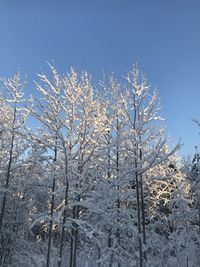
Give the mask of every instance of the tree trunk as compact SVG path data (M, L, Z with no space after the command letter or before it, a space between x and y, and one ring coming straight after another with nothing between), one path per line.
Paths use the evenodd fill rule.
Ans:
M143 243L145 247L145 248L143 252L144 254L144 258L145 262L147 260L146 255L146 233L145 216L145 208L144 197L143 182L143 178L141 173L140 176L140 189L141 199L141 203L142 219L142 225L143 239ZM140 153L140 163L142 160L142 151L141 146L139 151ZM141 143L141 135L140 137L140 145ZM139 167L142 169L142 166Z
M74 251L74 244L75 230L73 225L71 228L71 232L70 247L70 263L69 267L73 267L73 263ZM74 206L73 209L72 218L74 219L76 216L76 206Z
M73 257L73 267L76 267L77 251L78 245L78 225L75 225L74 236L74 242ZM79 219L79 206L76 206L75 213L76 211L76 219Z
M13 115L12 130L11 144L9 154L9 159L7 171L6 176L6 183L5 190L3 198L1 211L0 220L0 232L1 234L1 230L4 216L5 212L6 203L7 199L7 195L9 186L11 170L11 167L13 155L13 151L15 136L15 129L16 113L17 109L16 108L16 102L15 104L14 113Z
M137 164L137 160L135 157L135 168L136 172L135 170L136 187L136 191L137 207L137 212L138 228L138 232L139 248L139 261L140 267L143 267L143 257L142 246L141 229L141 217L140 212L141 214L140 207L140 183L138 177ZM136 158L136 155L135 156Z
M110 228L108 236L108 247L111 248L112 246L112 241L111 236L112 232L112 228ZM109 267L112 267L113 263L113 254L111 254L110 257Z
M64 206L63 217L61 233L60 244L59 254L58 263L58 267L61 267L63 252L64 243L65 227L66 219L67 213L66 215L66 210L68 203L68 198L69 184L68 163L68 159L67 148L65 151L65 184L66 188L65 189ZM69 156L71 157L71 144L70 142Z
M53 178L52 191L51 202L50 217L49 234L48 245L47 258L46 267L49 267L50 265L51 248L52 238L53 222L53 217L55 202L55 192L56 180L55 175L53 172ZM57 159L57 137L55 143L54 160L54 164L56 163ZM53 170L55 173L55 164L53 168Z
M15 101L14 114L13 112L12 130L11 143L9 153L9 158L7 170L6 175L6 180L5 191L3 197L2 205L1 209L0 222L0 239L3 238L2 235L2 231L3 221L5 214L7 198L8 191L9 187L11 172L11 168L13 157L13 152L15 136L15 131L16 113L17 110L16 103ZM4 259L3 253L4 255L4 248L2 245L2 251L0 257L0 264L1 266L4 260L3 257Z
M117 219L118 225L120 221L120 193L119 176L119 148L118 144L120 136L119 135L119 120L117 117L117 128L116 126L117 132L117 138L118 140L116 150L117 148L116 155L116 161L117 177L117 185L118 183L117 188L118 192L117 207L118 218ZM118 242L118 246L120 247L121 240L120 239L120 230L121 229L117 228L117 232L116 235ZM120 263L118 263L118 267L120 267Z
M58 267L61 267L61 263L63 254L64 240L65 231L66 215L66 209L68 202L68 191L69 187L68 180L66 182L65 197L64 209L63 214L62 228L61 233L60 245L59 256L58 263Z

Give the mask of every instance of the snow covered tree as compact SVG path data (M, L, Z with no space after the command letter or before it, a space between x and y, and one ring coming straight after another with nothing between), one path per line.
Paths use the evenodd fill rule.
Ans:
M139 262L140 266L143 266L147 260L146 255L146 205L144 195L144 177L149 170L160 163L164 161L178 149L178 146L168 153L163 154L163 151L166 140L163 127L159 121L161 120L160 114L160 107L156 90L153 93L143 75L140 77L138 68L136 67L127 75L124 92L121 90L120 98L121 102L121 107L120 109L123 115L124 128L123 139L120 144L124 146L124 151L126 159L125 163L127 172L126 173L131 184L132 182L132 188L135 189L135 193L137 215L133 216L138 219L135 223L138 228L138 236Z
M62 75L50 64L50 75L43 73L39 74L35 86L37 91L34 98L34 103L25 101L19 74L12 79L3 80L4 87L0 95L0 238L0 263L4 266L67 266L71 267L94 266L102 267L157 266L196 266L200 263L199 243L199 167L200 157L197 150L191 167L184 168L175 154L180 145L169 151L165 130L165 126L160 114L160 105L157 91L153 91L136 65L120 82L114 76L94 87L91 78L86 71L79 75L73 68L66 74ZM31 121L27 124L28 114L31 114Z
M93 186L93 178L90 173L91 165L97 157L99 148L98 145L104 132L106 117L104 116L105 110L104 106L101 106L97 96L95 97L91 83L87 73L83 73L79 79L73 68L70 73L66 75L61 79L54 67L50 66L53 74L53 83L43 74L39 76L41 83L36 83L37 88L44 98L36 98L37 107L31 113L37 118L44 127L45 131L44 138L38 139L49 152L46 157L52 158L52 164L57 165L57 181L53 177L52 184L50 211L49 242L47 257L47 266L49 266L50 258L52 228L53 224L52 220L60 225L61 220L60 246L58 260L60 266L63 254L63 248L66 242L66 235L71 227L70 255L68 253L70 266L76 266L76 259L78 243L78 232L79 225L77 222L85 209L82 203L85 202L86 196ZM64 192L64 200L60 197ZM55 183L57 183L57 188L55 191ZM55 206L55 201L57 201L57 209ZM55 166L53 168L55 173Z
M117 264L119 266L134 264L139 260L140 267L145 265L146 260L146 240L147 208L147 173L153 168L163 162L178 149L178 146L170 152L164 153L164 149L166 142L164 131L160 122L160 108L157 96L157 91L152 93L144 77L140 78L138 69L134 68L128 75L124 86L120 86L119 82L112 76L106 92L108 96L110 106L109 117L110 125L109 136L107 133L107 149L108 161L104 156L104 171L105 179L101 181L99 189L102 193L105 199L108 199L104 188L109 188L110 197L104 205L104 211L109 219L104 225L102 216L99 219L99 231L104 232L105 237L107 232L108 247L102 250L101 257L97 262L104 264L109 258L110 266ZM102 196L100 200L96 200L102 211ZM137 251L139 251L139 259L137 256ZM105 90L106 85L102 84ZM123 240L130 240L124 243ZM104 242L102 247L105 248ZM107 209L105 208L107 202Z
M0 264L4 266L10 262L12 254L14 254L13 247L21 224L20 219L22 208L21 206L23 201L23 170L26 159L26 152L30 146L24 137L25 133L24 126L29 112L24 107L24 98L23 100L24 93L23 91L25 83L21 82L19 72L13 78L7 79L2 79L2 88L0 100L1 104L0 113L1 114L0 123L1 141L0 139L1 151L0 159L1 179L1 186L0 195L1 199L0 212L0 237L1 241L0 248Z
M96 96L89 77L86 72L82 73L80 80L74 70L72 69L70 74L64 77L63 84L64 82L64 103L63 107L64 111L64 117L69 126L68 131L68 135L66 139L69 147L68 152L70 160L69 169L70 167L70 184L73 190L73 202L69 205L72 209L71 230L70 266L71 267L76 267L76 259L78 244L78 234L80 226L77 222L81 221L81 217L84 217L85 206L87 202L89 192L93 189L95 181L91 172L96 164L100 151L99 146L106 127L106 107L100 103L99 98Z

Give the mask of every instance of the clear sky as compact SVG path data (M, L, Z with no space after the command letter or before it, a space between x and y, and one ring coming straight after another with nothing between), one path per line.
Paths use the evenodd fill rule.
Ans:
M47 70L46 62L54 60L55 65L60 72L66 72L72 65L78 70L86 69L98 78L100 73L114 71L117 75L126 73L133 63L137 62L144 71L150 83L158 89L160 95L163 115L167 120L167 127L170 138L174 144L180 137L184 145L180 153L184 155L193 153L195 144L200 144L199 128L192 122L191 118L200 118L200 0L194 0L70 0L0 0L0 76L11 76L19 67L23 74L27 73L30 80L36 78L36 74L42 70Z

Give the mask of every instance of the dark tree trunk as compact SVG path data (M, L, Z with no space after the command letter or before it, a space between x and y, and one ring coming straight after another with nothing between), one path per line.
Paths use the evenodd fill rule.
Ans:
M143 243L145 247L145 248L143 252L144 254L144 259L146 263L147 258L146 257L146 233L145 216L145 208L144 197L143 180L142 174L140 174L140 187L141 199L141 203L142 219L142 225L143 239ZM142 150L140 146L140 163L142 160ZM140 137L140 145L141 143L141 135ZM142 169L142 166L139 167Z
M0 232L1 234L1 230L4 216L5 212L6 203L7 199L7 196L9 185L11 173L11 167L13 156L13 152L15 136L15 128L16 114L17 110L16 103L15 104L14 113L13 115L12 130L11 144L9 154L9 159L8 166L6 174L6 181L5 190L3 198L1 211L0 220Z
M48 243L47 258L46 267L49 267L50 265L51 248L52 239L53 223L53 217L55 202L55 194L56 180L55 175L53 172L53 176L52 191L51 201L50 216L49 233ZM56 138L54 154L54 164L56 163L57 159L57 138ZM56 169L54 165L54 173Z
M142 246L141 229L141 218L140 201L140 183L138 178L137 163L137 159L135 159L135 166L136 172L135 170L136 187L136 191L137 207L137 216L138 232L139 248L139 261L140 267L143 267L143 255Z
M65 199L63 215L62 227L61 232L60 247L59 254L58 267L62 266L61 265L62 258L63 254L64 240L65 231L66 215L67 215L66 213L66 209L68 202L68 193L69 185L67 180L66 184L65 195Z

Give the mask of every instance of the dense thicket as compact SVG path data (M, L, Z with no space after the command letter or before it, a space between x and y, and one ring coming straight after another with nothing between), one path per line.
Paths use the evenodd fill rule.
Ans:
M0 266L43 266L92 267L177 266L196 266L200 265L199 242L200 225L199 194L199 155L196 151L192 167L181 163L175 154L180 147L179 143L170 151L166 139L165 126L160 114L160 106L157 92L151 89L142 73L135 66L120 84L114 76L109 77L107 81L101 82L94 88L90 76L85 71L79 76L73 69L61 77L54 67L50 65L51 77L41 73L35 83L35 96L24 100L24 82L21 82L19 72L12 79L3 79L0 95L0 260Z

